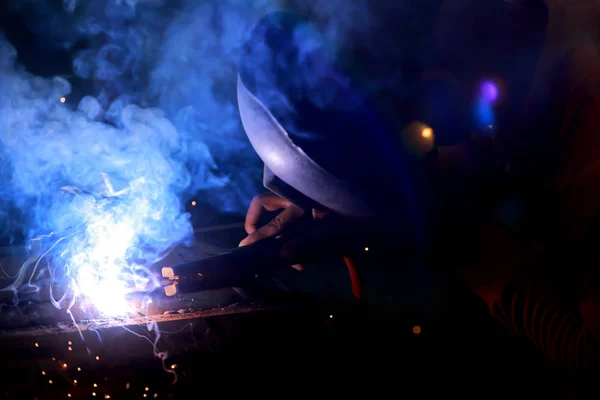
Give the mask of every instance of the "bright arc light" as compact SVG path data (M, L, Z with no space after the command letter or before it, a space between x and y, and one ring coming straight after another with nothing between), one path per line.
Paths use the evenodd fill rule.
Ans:
M120 221L115 221L115 216L102 214L95 217L88 223L82 247L71 259L76 268L77 274L77 283L82 296L90 300L98 311L107 316L114 316L126 314L130 311L125 296L128 292L127 275L128 266L126 259L128 249L134 244L135 234L132 221L126 218Z

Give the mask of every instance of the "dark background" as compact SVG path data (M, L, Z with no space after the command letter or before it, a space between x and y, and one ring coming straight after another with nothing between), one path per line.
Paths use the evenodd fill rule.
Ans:
M147 342L119 328L99 330L102 341L91 355L80 345L70 354L65 351L69 340L79 344L79 336L70 334L49 334L35 339L25 336L2 340L2 394L6 398L66 398L68 392L75 398L91 398L92 383L100 382L96 399L110 393L112 398L142 398L145 392L152 398L199 398L212 393L286 397L306 390L311 395L394 397L431 394L479 398L499 395L549 397L563 393L562 378L546 366L539 352L507 330L488 315L485 305L449 273L431 272L418 262L400 254L392 261L388 252L372 244L370 252L357 261L362 268L371 268L375 284L372 307L351 302L347 280L336 278L344 275L343 267L337 263L308 269L301 277L296 272L284 271L280 278L295 290L295 294L279 295L269 301L283 306L282 310L213 317L193 321L194 331L185 329L187 322L165 324L161 330L179 333L164 335L164 346L170 353L169 363L177 364L179 383L171 385L171 376L163 371ZM67 50L50 46L30 28L26 9L11 13L3 2L0 8L0 28L19 52L19 60L32 73L43 76L70 75L73 52L90 45L84 39ZM240 214L223 214L208 204L188 205L195 227L243 221ZM51 357L59 359L73 358L84 369L76 389L72 384L76 371L65 372ZM92 90L93 83L69 77L75 93L67 100L76 104L78 98ZM223 247L234 247L244 233L239 229L218 240ZM93 334L87 332L88 345L93 342ZM94 361L93 354L103 354L100 361ZM419 335L412 332L415 325L421 328ZM384 268L390 265L402 264L402 268ZM54 376L52 385L48 384L48 374ZM39 348L33 346L34 341L41 343Z

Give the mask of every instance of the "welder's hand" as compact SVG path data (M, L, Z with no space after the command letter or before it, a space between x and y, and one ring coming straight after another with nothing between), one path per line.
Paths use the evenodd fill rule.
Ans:
M279 235L287 232L304 216L305 210L282 198L270 192L255 196L251 203L246 216L245 225L245 229L248 235L245 239L240 242L239 246L245 246L266 238ZM267 224L261 227L258 226L261 215L266 211L276 211L283 210ZM312 218L318 220L325 218L328 214L327 211L312 209ZM301 265L295 265L296 269L301 269Z
M291 224L301 218L305 211L290 202L272 193L268 192L254 197L247 212L245 223L245 229L248 235L245 239L240 242L240 246L245 246L269 237L278 235ZM261 227L258 226L261 215L266 211L276 211L278 210L284 210L267 224Z
M247 212L245 223L245 229L248 235L245 239L240 242L240 246L249 245L259 240L278 235L288 229L295 222L302 218L304 214L304 210L284 199L272 193L268 192L254 197ZM258 226L260 218L264 211L276 211L278 210L284 210L267 224L261 227Z

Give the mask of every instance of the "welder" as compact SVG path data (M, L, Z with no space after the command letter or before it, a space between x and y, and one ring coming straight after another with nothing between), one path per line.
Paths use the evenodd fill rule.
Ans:
M238 76L238 100L242 123L251 143L265 165L265 185L270 191L254 199L247 213L245 245L273 236L290 237L280 254L294 266L334 252L343 254L365 237L394 237L398 248L412 248L426 255L432 267L452 268L488 305L491 313L540 348L558 367L571 370L594 369L600 367L600 276L595 242L600 226L600 135L597 127L600 119L600 8L594 1L462 1L411 1L398 20L397 2L373 2L372 9L377 27L339 47L325 23L292 13L269 14L254 27L245 45ZM259 227L261 210L282 210L270 223ZM296 229L306 218L320 221L304 231Z

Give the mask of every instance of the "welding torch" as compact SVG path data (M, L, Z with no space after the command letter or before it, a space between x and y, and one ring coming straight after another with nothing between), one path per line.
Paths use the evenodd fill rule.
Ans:
M286 235L266 238L245 246L236 248L229 251L202 259L171 266L163 267L161 271L162 277L161 285L164 289L164 293L168 296L173 296L178 294L231 287L242 287L255 280L258 276L271 274L277 268L290 266L289 260L282 258L281 253L283 246L295 237L290 234ZM357 299L361 297L361 292L359 274L353 258L346 255L343 260L349 272L353 295ZM312 232L315 226L330 225L321 221L305 223L302 231Z
M249 245L233 249L227 252L199 260L162 268L161 273L163 279L161 283L167 296L171 296L181 293L240 286L254 279L259 275L284 264L280 256L280 251L286 241L283 237L270 237Z

